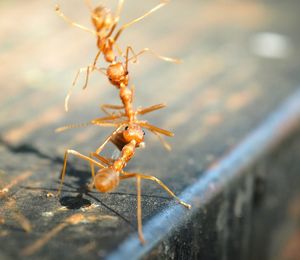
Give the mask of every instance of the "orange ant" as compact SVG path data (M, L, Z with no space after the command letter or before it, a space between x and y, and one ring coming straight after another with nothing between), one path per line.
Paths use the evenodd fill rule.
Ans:
M125 56L116 42L123 31L125 29L138 22L167 4L167 0L162 2L143 15L125 24L116 32L115 36L112 35L119 21L121 11L123 6L124 0L119 0L117 10L115 15L107 8L103 6L99 6L95 8L92 7L89 1L86 1L91 11L92 22L96 30L92 30L73 21L62 13L58 4L56 7L56 11L60 17L61 17L68 23L93 34L97 36L97 46L99 50L95 57L94 62L86 67L80 68L65 99L65 110L68 111L68 101L72 92L72 87L74 87L80 74L85 71L86 75L85 83L83 89L87 87L90 73L95 70L99 70L96 66L97 61L101 53L103 53L104 57L107 62L112 63L107 70L107 76L110 77L109 71L118 69L120 74L122 71L128 73L127 67L130 60L136 61L138 56L139 56L146 52L149 52L161 59L170 62L179 63L180 60L158 55L149 48L145 48L136 54L130 46L126 48L126 63L125 68L122 63L116 61L116 56L112 47L116 47L120 56ZM127 58L130 51L133 55L133 57ZM112 83L117 85L117 82ZM127 84L128 82L128 75L127 77Z
M69 153L90 162L91 172L93 180L90 187L94 187L101 192L109 192L116 188L121 180L131 178L136 178L137 192L137 211L138 233L141 243L145 242L143 235L142 228L141 195L141 179L146 179L151 180L157 183L182 205L190 210L191 205L184 202L177 197L164 183L154 176L141 174L142 173L128 173L123 170L135 154L135 149L143 143L144 139L144 133L140 125L133 123L129 123L122 132L123 138L126 143L121 150L120 156L115 160L108 159L99 155L98 152L111 137L124 127L124 124L120 125L106 141L98 148L96 152L92 152L89 157L82 154L74 150L69 149L65 152L63 168L62 169L60 186L58 190L58 195L60 194L66 172L67 161ZM95 165L101 168L95 175ZM100 160L98 162L94 159Z
M61 175L61 183L57 193L60 194L66 172L67 161L69 153L90 162L91 170L93 181L90 187L94 186L101 192L109 192L119 185L120 180L135 177L137 180L137 209L138 229L139 239L144 244L144 240L142 230L141 207L141 202L140 179L148 179L156 182L181 204L187 208L191 208L190 205L180 200L168 187L155 177L137 173L130 173L123 171L127 164L133 157L136 149L144 144L144 132L142 127L147 129L159 137L166 149L170 149L170 146L163 140L159 134L163 134L167 136L173 136L173 133L169 131L152 125L145 121L138 121L135 117L139 114L145 114L165 107L165 104L158 104L145 108L141 108L131 112L133 116L128 119L126 113L112 114L109 116L95 119L86 124L70 125L59 128L55 131L60 132L69 129L89 125L113 126L117 128L111 135L107 137L103 143L95 152L91 152L89 157L82 154L76 151L68 149L65 153L63 167ZM121 152L120 156L115 160L109 159L99 155L101 152L109 140L118 147ZM95 175L94 165L95 165L101 168ZM123 117L127 117L125 121L115 122ZM100 162L96 161L97 158Z

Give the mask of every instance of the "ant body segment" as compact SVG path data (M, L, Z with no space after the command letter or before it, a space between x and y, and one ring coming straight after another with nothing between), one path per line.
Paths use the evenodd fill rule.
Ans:
M90 73L96 70L101 71L104 69L100 69L96 66L98 59L102 53L106 61L110 64L106 70L106 74L113 85L118 86L122 83L126 85L128 84L128 61L133 60L134 64L137 60L137 57L147 52L149 52L158 58L168 62L178 63L182 62L180 60L162 56L154 52L150 48L145 48L138 53L134 52L132 47L128 46L126 49L126 55L124 55L120 47L118 46L117 41L123 31L130 26L138 22L167 4L167 1L163 1L159 4L143 15L121 26L114 36L112 36L118 24L121 11L125 0L119 0L117 10L114 15L111 10L101 5L93 8L90 1L85 0L91 12L91 19L94 26L95 30L90 29L73 21L62 13L58 4L55 9L55 10L59 16L63 18L66 22L85 31L92 33L97 37L97 42L98 52L96 55L92 64L86 67L80 68L76 75L71 87L65 99L65 110L68 111L68 101L72 92L72 87L75 86L79 76L83 72L87 72L83 89L87 88ZM117 57L125 57L126 59L125 65L117 61ZM116 47L119 55L115 55L114 47ZM129 59L129 51L134 55ZM119 80L123 78L122 82Z

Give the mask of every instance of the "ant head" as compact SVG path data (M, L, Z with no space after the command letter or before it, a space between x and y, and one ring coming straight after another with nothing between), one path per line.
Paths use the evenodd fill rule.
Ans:
M121 62L116 62L111 64L110 64L107 69L107 75L109 79L112 84L118 87L120 87L121 84L124 84L126 87L128 84L128 79L129 81L128 72L125 68Z
M95 8L92 13L92 22L94 25L97 31L103 30L109 30L112 25L114 20L112 15L111 10L105 7L100 5Z
M127 143L132 142L130 141L135 140L137 145L136 145L137 147L141 144L143 143L144 139L145 132L143 130L140 125L136 124L128 124L130 125L126 126L124 131L123 132L123 136Z

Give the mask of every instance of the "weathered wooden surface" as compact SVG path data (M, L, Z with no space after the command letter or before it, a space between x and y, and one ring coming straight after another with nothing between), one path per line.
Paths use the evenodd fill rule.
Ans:
M86 162L71 158L62 200L46 197L47 192L57 188L64 150L71 148L87 154L97 146L111 130L97 127L73 130L62 134L53 133L56 127L70 123L85 122L100 115L99 108L100 103L117 103L119 94L102 76L94 74L87 90L82 92L79 86L71 99L69 113L64 113L63 100L77 69L88 64L96 53L94 37L66 24L54 14L52 1L29 1L1 1L0 6L1 17L0 34L1 86L0 105L1 157L0 161L1 187L5 187L21 176L25 177L10 188L8 193L1 200L1 214L4 224L0 226L0 259L21 258L21 251L73 214L82 212L87 222L67 227L30 257L35 259L46 258L102 257L114 250L121 241L136 230L136 202L134 181L123 183L117 191L109 194L91 193L76 199L80 188L91 179ZM126 31L121 38L121 46L132 45L136 50L149 47L162 54L182 58L184 62L180 65L167 64L148 55L141 57L138 64L130 65L132 80L136 87L135 106L166 102L169 108L146 117L153 123L165 128L172 129L177 135L170 141L174 149L168 154L149 133L146 137L147 148L139 152L127 169L131 171L145 172L160 178L179 194L186 187L194 182L206 168L227 153L268 116L285 98L299 87L299 46L300 36L297 28L299 4L295 1L233 1L229 3L222 1L177 1L172 2L164 8ZM143 219L145 223L159 211L171 203L166 194L153 183L143 182ZM260 32L271 32L281 34L287 51L276 50L278 58L267 58L255 54L253 44ZM82 1L61 1L62 10L78 22L89 25L89 14ZM156 1L139 1L127 0L124 7L121 23L136 17L155 5ZM32 233L25 233L15 218L21 214L32 223ZM16 199L16 206L9 204L9 198Z

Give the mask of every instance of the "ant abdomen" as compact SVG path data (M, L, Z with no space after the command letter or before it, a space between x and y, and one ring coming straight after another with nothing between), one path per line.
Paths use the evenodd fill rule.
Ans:
M97 190L98 190L101 192L108 192L112 190L118 186L119 184L119 173L116 171L110 168L102 168L104 169L100 169L95 176L94 183L95 186Z

